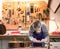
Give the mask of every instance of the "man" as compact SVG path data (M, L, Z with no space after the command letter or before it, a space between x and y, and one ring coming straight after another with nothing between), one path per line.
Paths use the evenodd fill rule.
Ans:
M45 42L47 42L48 36L48 30L45 24L40 22L41 21L37 20L30 26L29 37L29 38L32 42L32 46L37 47L44 47L45 46Z

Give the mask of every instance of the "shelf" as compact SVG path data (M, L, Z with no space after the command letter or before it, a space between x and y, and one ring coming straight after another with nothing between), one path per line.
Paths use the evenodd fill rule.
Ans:
M60 38L60 35L51 35L48 37L53 38Z

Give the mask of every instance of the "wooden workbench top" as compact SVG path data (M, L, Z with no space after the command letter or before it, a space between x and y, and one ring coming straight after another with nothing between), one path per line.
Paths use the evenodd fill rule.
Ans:
M51 35L48 37L53 38L60 38L60 35Z
M20 38L28 38L28 35L26 34L21 34L19 35L0 35L0 38L7 38L8 36L8 38L12 37L13 39L13 37ZM56 36L58 35L50 35L49 38L60 38L60 35Z
M19 48L22 49L49 49L47 48L36 47L26 47L24 48Z
M0 35L0 37L12 36L26 36L27 37L29 35L25 34L21 34L17 35ZM51 35L48 37L60 37L60 35Z

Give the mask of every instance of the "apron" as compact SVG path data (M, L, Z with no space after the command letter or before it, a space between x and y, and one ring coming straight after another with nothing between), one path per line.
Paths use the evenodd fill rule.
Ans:
M42 28L40 33L36 33L36 31L33 32L32 36L38 40L41 40L45 38L45 36L42 30ZM32 46L35 47L44 47L45 45L45 43L34 43L33 41Z

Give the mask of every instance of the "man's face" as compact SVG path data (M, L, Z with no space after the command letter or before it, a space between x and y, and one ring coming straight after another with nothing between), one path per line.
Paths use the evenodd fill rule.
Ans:
M40 33L41 31L41 27L37 27L36 30L37 33Z

